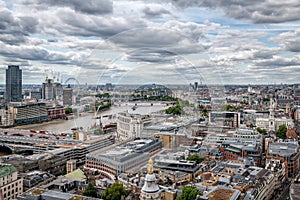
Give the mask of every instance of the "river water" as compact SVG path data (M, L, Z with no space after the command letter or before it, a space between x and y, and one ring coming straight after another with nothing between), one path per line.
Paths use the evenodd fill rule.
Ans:
M96 119L95 113L83 113L79 114L75 114L73 118L74 119L64 120L61 119L43 123L39 124L32 124L15 127L19 129L32 130L45 130L50 133L54 133L58 134L63 132L67 133L71 132L71 129L76 127L78 128L82 127L83 130L89 130L93 128L93 126L100 124L100 119ZM133 114L150 114L168 108L168 106L164 103L152 102L152 106L150 102L143 103L125 103L111 106L111 108L107 110L98 112L98 116L102 116L101 121L103 125L113 122L114 118L110 119L107 117L102 117L108 115L114 115L118 113L127 111Z

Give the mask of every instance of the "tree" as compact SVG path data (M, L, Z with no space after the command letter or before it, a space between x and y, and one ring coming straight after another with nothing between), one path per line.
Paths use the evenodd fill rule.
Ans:
M65 109L66 114L70 114L74 112L73 111L72 108L68 107L66 108Z
M284 125L280 125L276 133L276 136L282 139L285 139L286 137L287 128L286 125L282 124Z
M199 190L196 187L192 186L185 186L182 191L182 195L181 195L176 198L176 200L195 200L198 194L199 195L201 194Z
M201 111L202 110L204 109L204 105L200 104L199 103L198 107Z
M260 134L265 135L267 134L267 130L266 129L262 129L259 127L256 129Z
M202 110L202 116L207 117L209 115L207 114L208 112L206 108Z
M105 189L105 190L101 196L104 200L120 200L122 196L126 196L127 192L126 191L121 183L115 182L113 185Z
M84 196L93 197L98 197L96 188L94 187L92 183L89 183L86 189L83 193Z
M226 111L231 111L232 107L230 104L226 104L226 106L225 104L223 109Z
M202 162L204 160L203 156L202 158L199 154L192 154L194 155L190 155L187 159L187 160L194 161L198 164Z
M165 113L166 111L166 114L168 114L181 115L182 113L182 108L178 105L176 106L172 106L167 109L166 109Z

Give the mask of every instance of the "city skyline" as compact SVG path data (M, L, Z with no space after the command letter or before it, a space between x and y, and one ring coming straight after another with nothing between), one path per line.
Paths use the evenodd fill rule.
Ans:
M75 78L81 83L96 84L102 84L109 82L116 84L144 84L148 83L167 84L189 84L200 80L205 84L263 84L298 83L300 75L300 15L300 2L291 0L280 4L276 1L256 1L251 3L244 1L167 1L119 1L91 0L87 1L19 0L0 1L0 68L0 82L5 84L5 70L8 65L19 65L23 73L23 84L39 84L43 82L46 75L51 75L54 71L59 72L62 79Z

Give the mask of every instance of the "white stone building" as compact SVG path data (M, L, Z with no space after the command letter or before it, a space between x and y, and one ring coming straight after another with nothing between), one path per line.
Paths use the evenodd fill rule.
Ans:
M141 133L145 124L150 122L151 120L150 116L148 115L133 114L125 113L119 113L117 116L117 134L120 139L124 139L135 138L141 137Z
M0 164L0 199L3 200L7 200L16 199L16 198L18 195L23 193L23 179L18 179L17 174L18 174L17 169L13 166L12 165Z

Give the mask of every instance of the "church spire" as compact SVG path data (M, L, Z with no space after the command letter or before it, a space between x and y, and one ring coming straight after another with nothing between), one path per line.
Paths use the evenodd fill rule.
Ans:
M153 162L151 158L150 157L148 164L148 174L153 174Z

